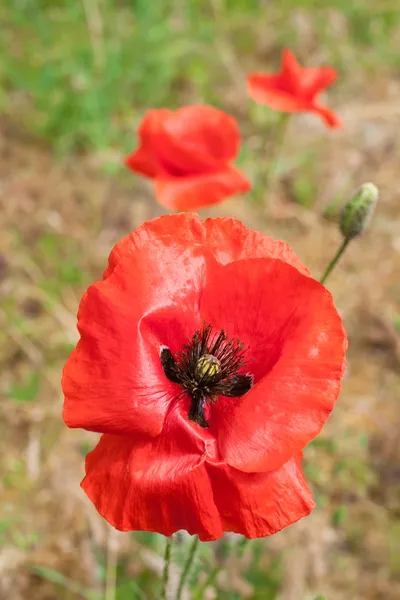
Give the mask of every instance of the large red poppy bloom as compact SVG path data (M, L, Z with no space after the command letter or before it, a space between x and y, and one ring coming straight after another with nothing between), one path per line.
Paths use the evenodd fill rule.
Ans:
M286 244L246 228L241 222L231 219L209 219L204 222L193 213L167 215L144 224L114 247L102 280L89 287L82 300L77 320L81 338L65 366L62 383L65 396L64 415L66 425L103 433L100 443L87 457L83 488L100 513L117 529L154 531L168 535L182 528L206 541L217 539L227 530L252 538L270 535L310 513L314 503L301 469L302 449L317 435L335 405L345 364L346 337L330 293L318 283Z
M126 158L126 164L132 170L154 180L156 198L161 205L171 210L191 210L220 202L234 194L247 191L250 187L250 183L232 163L239 151L240 135L236 120L224 112L208 105L195 105L182 108L174 112L168 109L152 110L148 111L139 128L140 147Z
M248 93L253 100L259 103L264 104L273 109L285 112L312 112L320 115L328 126L335 128L343 126L340 118L331 110L319 102L317 96L335 81L337 77L337 71L331 67L309 68L303 68L298 62L294 54L286 48L282 53L282 63L281 72L277 74L253 73L248 76L247 83Z

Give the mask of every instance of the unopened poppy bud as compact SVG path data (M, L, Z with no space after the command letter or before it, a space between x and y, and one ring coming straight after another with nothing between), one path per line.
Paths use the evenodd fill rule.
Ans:
M360 187L349 202L345 205L341 216L340 227L342 233L346 240L351 240L363 232L368 225L374 211L379 195L378 188L372 183L368 182L360 186Z
M212 377L218 374L221 370L221 365L219 360L214 356L209 354L205 354L198 359L196 367L196 376L200 379L206 377Z

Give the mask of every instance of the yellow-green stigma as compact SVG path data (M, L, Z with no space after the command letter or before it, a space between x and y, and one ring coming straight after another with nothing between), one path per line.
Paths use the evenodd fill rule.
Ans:
M196 379L199 381L206 378L214 376L221 372L221 364L218 358L210 354L205 354L199 358L197 362L195 371Z

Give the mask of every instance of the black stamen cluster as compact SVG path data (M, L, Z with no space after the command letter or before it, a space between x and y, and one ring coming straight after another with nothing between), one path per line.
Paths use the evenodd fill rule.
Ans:
M218 395L237 397L244 395L251 388L253 379L250 374L243 375L237 372L246 364L244 344L237 339L229 340L224 331L212 334L212 326L205 324L201 330L197 330L181 352L174 357L169 349L164 347L161 351L160 359L165 373L169 380L180 384L184 390L191 396L192 402L188 418L196 422L203 427L209 427L204 415L204 407L206 401L216 402Z

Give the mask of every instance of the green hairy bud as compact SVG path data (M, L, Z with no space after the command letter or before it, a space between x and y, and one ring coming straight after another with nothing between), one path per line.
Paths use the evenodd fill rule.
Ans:
M340 229L346 240L350 240L356 237L362 233L368 225L370 221L379 197L379 192L377 187L372 183L368 182L360 186L360 187L349 202L344 207L340 221Z

